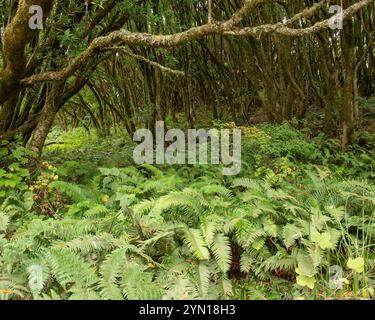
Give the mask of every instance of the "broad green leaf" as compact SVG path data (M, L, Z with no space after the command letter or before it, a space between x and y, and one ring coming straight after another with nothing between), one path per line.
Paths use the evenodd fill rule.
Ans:
M325 250L326 249L333 249L334 247L332 242L331 241L331 236L329 232L320 233L318 232L319 231L313 230L311 235L311 239L312 241L317 243L321 249Z
M297 280L297 284L304 287L306 286L307 287L310 289L314 289L315 284L316 280L315 277L311 277L303 275L298 275L296 279Z
M362 273L364 270L364 259L361 257L359 257L354 259L350 258L349 259L347 263L347 266L354 271L358 273Z
M34 199L33 201L34 194L30 192L25 192L25 194L23 196L24 203L25 209L30 211L32 208L34 204Z
M303 255L299 255L297 259L298 263L298 267L296 270L297 273L301 275L304 275L310 277L314 276L316 272L314 267L314 263L311 257ZM298 268L298 272L297 270Z

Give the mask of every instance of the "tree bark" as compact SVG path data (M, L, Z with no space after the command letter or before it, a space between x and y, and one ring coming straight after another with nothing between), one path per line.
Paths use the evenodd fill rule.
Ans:
M5 29L3 39L3 58L4 64L3 69L0 73L0 106L2 106L0 113L0 132L3 133L9 128L13 115L15 106L17 103L17 97L21 89L20 81L24 77L26 65L25 48L37 34L39 30L34 30L29 27L29 21L31 17L29 11L30 6L35 5L39 5L43 10L43 14L44 20L49 14L53 5L53 0L20 0L16 14L10 23Z
M59 95L61 90L62 82L55 82L52 86L50 91L47 96L43 110L42 114L35 129L30 146L31 151L35 153L37 157L40 157L47 137L53 125L54 120L57 113L60 109L64 103Z

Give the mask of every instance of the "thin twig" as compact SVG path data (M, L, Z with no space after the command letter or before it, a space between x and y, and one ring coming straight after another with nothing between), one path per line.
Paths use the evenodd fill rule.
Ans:
M164 72L169 73L171 73L180 76L185 76L185 73L182 71L170 68L162 65L154 61L152 61L142 56L133 53L124 47L106 47L108 48L103 48L103 50L111 50L120 51L138 60L140 60L160 69Z

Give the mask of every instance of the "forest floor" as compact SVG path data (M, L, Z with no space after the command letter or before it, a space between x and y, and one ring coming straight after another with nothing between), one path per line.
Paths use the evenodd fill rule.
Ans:
M220 165L135 166L132 157L134 143L119 133L106 138L77 129L64 133L57 129L50 134L41 169L32 178L27 175L27 151L19 146L13 148L7 165L0 172L6 178L0 187L0 297L4 299L242 299L374 299L375 279L375 184L375 135L363 132L359 138L366 142L341 151L340 142L320 135L312 138L309 130L297 130L286 124L278 125L262 124L255 127L242 127L242 170L238 176L223 176ZM4 145L0 150L6 153Z

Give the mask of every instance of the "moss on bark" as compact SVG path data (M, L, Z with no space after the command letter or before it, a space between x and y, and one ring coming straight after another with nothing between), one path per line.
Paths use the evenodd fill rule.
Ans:
M19 93L19 83L24 75L26 63L25 52L25 48L40 30L34 30L29 27L29 21L31 17L29 10L30 6L35 5L39 5L43 10L44 20L49 14L53 5L54 0L20 0L19 2L17 11L10 23L5 29L3 39L3 53L4 67L0 74L0 105L2 105L11 98ZM0 131L3 126L2 122L5 107L3 109L0 116Z

